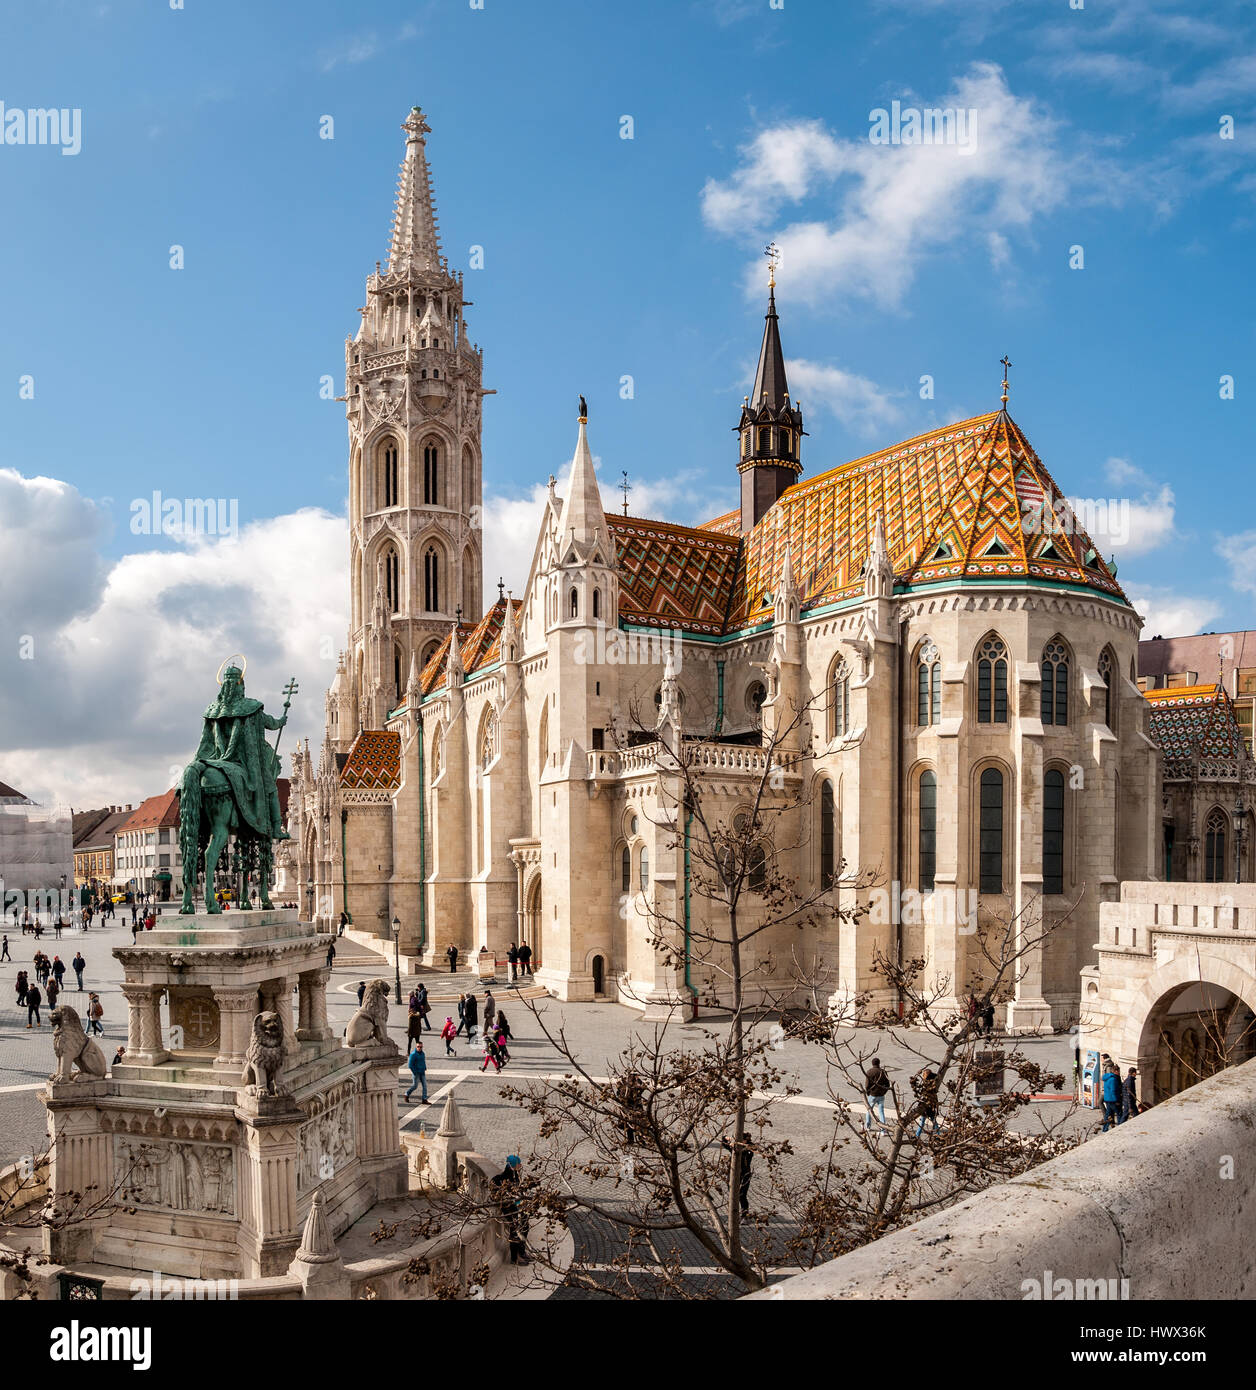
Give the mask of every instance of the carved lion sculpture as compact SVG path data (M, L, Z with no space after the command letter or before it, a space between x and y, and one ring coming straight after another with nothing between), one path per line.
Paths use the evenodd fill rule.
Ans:
M351 1047L374 1043L389 1043L387 1029L390 984L382 979L375 979L367 984L362 1004L349 1022L346 1032L346 1043Z
M256 1015L253 1021L251 1037L247 1048L242 1080L250 1095L264 1094L273 1096L287 1093L277 1082L287 1056L283 1025L280 1015L273 1011L265 1011Z
M95 1041L87 1037L77 1011L68 1005L62 1005L51 1011L50 1018L53 1028L53 1045L58 1067L50 1079L54 1081L69 1081L75 1079L75 1075L87 1079L103 1078L107 1073L104 1055Z

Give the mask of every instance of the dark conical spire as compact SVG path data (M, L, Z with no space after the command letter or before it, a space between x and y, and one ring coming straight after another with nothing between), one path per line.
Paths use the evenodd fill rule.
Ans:
M739 469L741 476L741 530L748 533L801 473L800 450L804 432L801 408L790 399L774 294L775 282L775 257L773 253L767 314L752 395L745 398L737 430L740 436Z
M752 409L758 413L764 406L776 413L788 405L788 389L785 366L779 331L779 321L772 288L770 292L764 332L753 390L750 400Z

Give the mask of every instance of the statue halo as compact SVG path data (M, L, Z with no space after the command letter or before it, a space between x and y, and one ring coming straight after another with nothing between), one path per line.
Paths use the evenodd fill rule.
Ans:
M247 658L241 653L236 653L225 659L219 666L216 677L217 684L221 685L224 671L229 667L238 666L242 677L247 669Z

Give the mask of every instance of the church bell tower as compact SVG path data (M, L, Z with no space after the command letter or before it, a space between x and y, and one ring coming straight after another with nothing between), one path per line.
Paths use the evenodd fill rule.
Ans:
M350 560L352 611L336 740L338 751L347 750L360 728L382 728L389 712L401 702L413 660L421 670L458 614L464 622L478 620L482 609L481 430L482 351L467 339L462 272L452 272L441 250L426 150L430 127L417 105L401 126L406 138L387 259L366 281L366 301L355 337L346 342L346 408L349 438Z

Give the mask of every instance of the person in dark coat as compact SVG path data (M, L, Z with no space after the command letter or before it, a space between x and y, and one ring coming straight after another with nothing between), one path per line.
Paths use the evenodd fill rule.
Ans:
M1128 1070L1122 1086L1122 1109L1121 1122L1138 1115L1140 1111L1137 1095L1137 1069L1131 1066Z
M42 1027L39 1011L42 1000L42 995L37 985L30 985L26 992L25 1001L28 1012L27 1030L32 1027L32 1018L35 1026Z
M986 1037L988 1038L993 1036L994 1029L995 1007L992 1001L987 1001L981 1013L981 1018L984 1032Z
M83 989L83 976L86 966L86 962L79 951L76 955L72 962L72 967L76 975L77 981L77 988L80 993Z
M364 981L360 981L357 990L357 997L360 1008L364 999L366 987Z
M458 950L456 946L451 944L445 953L449 961L451 974L456 973L457 969L458 954Z
M333 968L336 952L334 942L330 942L328 946L326 958L326 963L328 968Z
M520 945L518 949L518 956L520 971L520 975L526 975L530 977L534 974L531 966L532 952L531 947L525 942Z
M466 996L463 1014L463 1023L466 1028L466 1034L468 1042L473 1041L473 1036L477 1029L478 1023L478 1002L473 993Z
M22 970L17 973L16 984L16 1004L19 1008L24 1006L29 988L27 971Z
M431 1025L429 1020L430 1006L428 999L428 992L425 985L420 982L417 992L417 1009L420 1015L423 1027L431 1032Z
M1106 1133L1110 1127L1121 1123L1122 1093L1122 1085L1119 1072L1113 1064L1103 1071L1102 1082L1102 1094L1104 1117L1102 1132Z
M498 1032L505 1038L507 1042L513 1041L513 1035L510 1029L508 1021L504 1011L499 1009L496 1014L496 1024Z
M407 1041L411 1044L421 1039L422 1023L421 1015L413 1007L408 1014L407 1033Z
M505 1168L492 1181L507 1234L511 1264L529 1265L531 1261L526 1252L525 1240L528 1225L526 1216L522 1213L519 1192L521 1181L521 1161L518 1156L512 1154L507 1158Z
M492 992L487 990L484 1001L484 1030L487 1034L492 1031L496 1012L496 1004Z
M517 978L519 954L515 943L511 942L507 954L507 960L509 965L510 979L513 983Z

